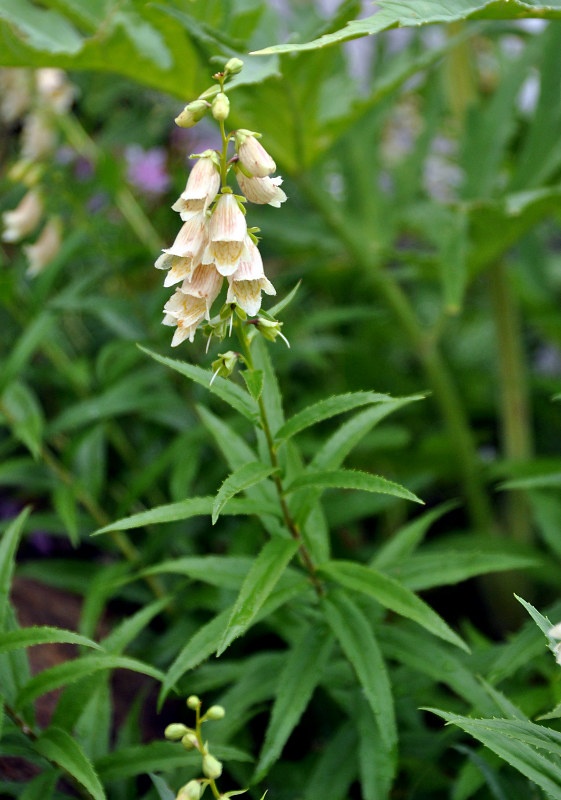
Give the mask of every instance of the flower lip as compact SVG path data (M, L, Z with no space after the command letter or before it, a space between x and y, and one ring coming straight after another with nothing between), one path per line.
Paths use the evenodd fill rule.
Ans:
M282 203L286 201L287 197L285 193L280 187L282 183L282 178L278 176L274 178L267 177L247 177L241 169L236 169L236 178L243 194L250 202L257 204L267 204L279 208Z

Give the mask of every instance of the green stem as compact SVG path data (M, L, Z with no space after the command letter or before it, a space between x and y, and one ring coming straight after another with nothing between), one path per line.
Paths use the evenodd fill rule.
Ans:
M460 41L458 45L452 49L446 61L446 75L448 87L448 97L452 114L459 128L463 125L467 109L476 98L477 92L471 54L471 46L469 41ZM447 26L447 34L449 38L460 37L466 23L456 22Z
M474 527L480 531L489 531L493 526L492 511L482 478L476 449L460 395L436 342L421 326L406 294L391 274L381 268L379 258L361 246L360 238L352 233L343 217L327 195L302 176L300 183L303 192L319 211L327 225L339 238L352 258L371 278L375 286L393 311L410 341L429 381L442 415L446 422L457 458L468 509Z
M530 459L533 451L527 379L518 307L509 281L505 264L500 260L489 269L490 293L493 308L496 331L500 387L500 400L502 436L504 456L512 462L523 462ZM532 534L529 510L526 496L521 492L510 492L506 498L508 526L511 537L521 542L532 542Z
M264 402L261 395L258 401L261 425L264 432L272 467L276 470L272 475L285 524L290 534L299 544L298 552L302 564L307 571L318 596L323 596L324 591L323 585L317 575L316 567L309 551L304 541L298 526L293 518L287 503L282 479L280 473L280 468L275 445ZM236 329L242 348L246 365L249 370L254 370L251 346L244 323L236 318Z

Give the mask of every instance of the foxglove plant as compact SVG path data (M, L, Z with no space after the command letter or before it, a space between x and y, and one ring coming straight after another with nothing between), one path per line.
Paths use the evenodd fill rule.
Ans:
M234 315L240 319L257 316L261 308L262 292L272 296L277 292L265 275L256 234L259 229L247 227L245 203L268 204L278 208L287 198L280 186L282 179L269 177L276 169L275 162L258 140L259 134L248 130L225 131L225 122L229 115L230 103L224 87L225 80L243 67L240 59L230 59L222 71L213 76L219 85L204 92L199 99L189 104L175 120L180 127L192 127L210 110L220 127L222 145L220 150L208 150L190 156L196 161L183 192L171 208L180 214L184 224L171 247L164 250L154 266L168 271L163 284L167 287L182 282L165 306L164 324L177 327L171 343L175 347L188 338L192 342L198 328L206 321L203 330L206 336L221 339L233 328ZM229 283L225 303L218 317L211 318L212 305L221 291L224 277ZM241 194L236 194L228 184L228 176L233 167ZM280 323L268 319L276 335L280 335ZM231 141L235 143L236 154L228 158L228 148ZM254 329L263 332L264 326L255 318ZM218 374L224 374L223 362Z

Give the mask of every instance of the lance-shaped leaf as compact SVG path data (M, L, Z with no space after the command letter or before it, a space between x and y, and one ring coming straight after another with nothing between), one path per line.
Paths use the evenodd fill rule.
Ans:
M257 416L257 406L253 398L239 386L228 380L218 376L210 386L211 373L199 367L178 360L163 356L139 345L142 351L155 360L186 376L219 397L248 419L254 421Z
M14 562L15 556L24 525L31 509L27 506L10 524L0 540L0 628L2 628L7 607L11 581L14 568Z
M376 475L356 470L337 469L335 470L324 470L310 471L301 475L286 488L285 494L304 488L334 488L359 490L390 495L423 504L422 500L403 486Z
M332 637L325 628L313 625L305 630L289 654L284 667L279 676L278 689L256 771L254 781L261 781L273 763L278 759L287 740L303 714L322 675L322 670L332 648Z
M221 655L234 639L243 634L256 615L282 575L298 548L300 543L296 540L277 537L268 541L261 551L243 584L233 609L217 653Z
M223 556L209 555L207 556L187 556L168 560L141 571L140 576L159 574L178 574L216 586L229 589L238 589L248 573L253 563L253 558L241 556Z
M291 437L305 429L322 421L362 406L375 403L391 402L392 398L387 395L373 392L354 392L327 398L307 407L290 418L276 433L275 440L276 444Z
M87 656L69 661L55 666L40 673L29 680L21 689L16 700L16 708L20 709L42 695L52 690L74 682L99 671L120 668L129 669L152 677L158 680L164 680L164 674L159 670L138 660L126 657L110 655L102 655L98 656Z
M394 579L369 567L353 562L341 560L336 560L320 566L318 572L335 581L340 585L352 591L361 592L371 597L385 607L405 617L414 621L435 635L469 652L469 648L463 641L432 608L412 592Z
M389 752L396 749L397 743L397 730L394 710L392 689L386 666L371 625L363 612L350 597L341 592L336 592L324 599L323 605L326 618L336 637L345 655L353 667L377 722L381 738Z
M212 524L215 524L222 510L228 501L238 493L255 485L260 483L276 471L276 467L268 466L256 461L244 465L228 476L220 486L213 504L212 515Z
M97 649L102 649L97 643L86 637L73 632L53 627L44 626L40 627L29 627L11 631L0 633L0 653L6 653L17 649L30 647L35 645L53 643L67 643L81 645Z
M35 741L34 748L39 754L61 767L78 781L89 793L96 800L105 800L105 793L102 785L91 763L77 741L61 728L50 727Z

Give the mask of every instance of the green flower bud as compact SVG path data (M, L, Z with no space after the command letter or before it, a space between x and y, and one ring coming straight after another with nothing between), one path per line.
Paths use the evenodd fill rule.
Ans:
M188 751L198 748L199 744L196 736L193 732L189 732L184 735L181 740L182 747Z
M188 733L190 729L182 723L172 723L166 727L164 734L165 738L173 741L177 741L181 739Z
M282 334L281 329L282 323L276 320L270 320L263 317L258 317L254 324L260 334L270 341L274 341L279 335L283 340L290 349L290 345L286 337Z
M228 351L223 354L218 354L218 358L213 362L211 366L213 373L212 381L218 376L228 378L234 370L239 357L239 354L233 351ZM206 713L205 717L209 719L221 719L224 715L224 709L221 717L210 717L210 710L222 707L214 706Z
M187 698L187 699L186 703L188 708L192 710L196 710L201 704L200 698L196 695L192 695Z
M187 104L179 116L175 118L175 122L179 127L188 128L192 127L198 123L203 118L207 112L209 107L208 103L203 100L199 99Z
M240 59L234 57L228 60L224 68L224 73L232 75L237 74L242 70L244 62Z
M213 117L219 121L224 121L228 117L230 106L229 100L226 94L220 91L213 100L211 108Z
M197 780L190 780L186 785L182 787L177 796L177 800L200 800L202 793L202 788L200 782Z
M222 772L222 763L209 753L204 755L202 765L202 769L205 776L211 779L215 779L219 778Z
M214 705L209 708L205 715L208 720L219 720L224 718L225 714L225 710L222 706Z

